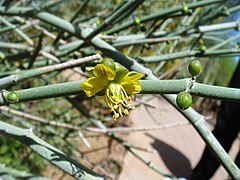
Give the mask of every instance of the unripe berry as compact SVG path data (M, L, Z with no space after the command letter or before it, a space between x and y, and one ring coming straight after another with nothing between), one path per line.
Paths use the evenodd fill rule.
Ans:
M199 49L199 50L203 52L206 51L206 46L202 45L201 45Z
M109 67L114 70L115 70L116 66L113 59L109 58L104 58L101 63Z
M182 10L184 13L188 13L189 9L186 3L183 3L182 6Z
M6 97L9 102L13 103L17 103L19 100L19 95L15 92L10 92L6 95L8 96Z
M139 25L140 25L140 19L138 17L134 17L133 22L134 24Z
M176 101L177 105L181 110L185 110L187 109L191 106L192 102L192 95L191 97L190 93L183 91L184 92L180 92L177 96Z
M190 62L188 68L189 73L193 76L195 76L199 74L201 72L202 68L200 61L196 60L194 60Z

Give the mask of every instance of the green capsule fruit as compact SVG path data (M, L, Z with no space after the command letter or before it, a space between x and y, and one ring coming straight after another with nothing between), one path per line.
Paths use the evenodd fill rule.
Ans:
M134 17L133 22L134 24L139 25L140 23L140 19L138 17Z
M193 76L195 76L199 74L201 72L202 68L200 61L196 60L194 60L190 62L188 68L189 73Z
M181 110L185 110L187 109L191 106L192 102L192 95L191 97L190 93L183 91L184 92L180 92L177 96L176 101L177 105Z
M182 6L182 10L184 13L188 13L189 9L186 3L183 3Z
M200 46L201 45L204 45L204 40L201 38L199 41Z
M97 19L96 22L97 26L101 25L102 21L99 19Z
M109 67L114 70L116 69L116 66L114 60L110 58L104 58L101 63Z
M227 10L223 10L222 13L224 16L229 16L230 14L231 13Z
M2 60L6 58L6 55L4 53L0 52L0 60Z
M199 49L201 49L199 50L203 52L206 51L206 46L202 45L202 47L201 45Z
M19 95L15 92L10 92L6 95L8 96L6 97L8 101L12 103L16 103L19 102Z

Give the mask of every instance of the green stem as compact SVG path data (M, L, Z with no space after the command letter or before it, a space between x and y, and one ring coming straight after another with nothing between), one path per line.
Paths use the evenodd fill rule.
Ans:
M240 22L238 21L234 21L236 22L229 22L217 24L203 26L199 26L198 28L199 32L204 33L214 31L216 31L230 29L239 29L240 27Z
M117 10L109 17L98 27L86 37L86 41L88 41L98 34L110 25L114 23L113 22L117 20L118 17L123 16L123 14L128 12L128 9L132 9L132 7L136 8L144 1L142 0L132 0L134 1L129 1Z
M98 54L96 55L95 55L87 57L69 61L59 64L43 67L36 69L25 71L21 71L18 73L17 74L8 76L1 79L0 80L0 85L2 88L9 85L15 84L22 81L33 77L52 72L58 70L64 70L64 69L78 66L80 64L88 62L95 60L100 60L101 58L102 57Z
M6 25L10 28L14 29L14 30L21 38L25 40L31 45L33 45L34 44L31 38L30 39L27 35L14 25L13 24L6 20L2 17L0 17L0 21Z
M20 97L19 102L30 101L58 97L64 96L75 95L84 92L80 88L81 81L75 81L71 82L57 84L44 86L15 91ZM191 82L191 78L186 79L174 80L141 80L139 81L142 88L141 94L177 94L182 91L186 90ZM240 101L240 90L236 88L231 88L216 86L209 85L197 83L194 82L190 90L191 94L204 97L209 97L222 100L235 101ZM6 97L8 93L7 91L3 91L0 100L0 105L4 105L8 104Z
M182 7L180 4L180 6L169 8L165 10L161 9L153 14L148 15L141 18L140 17L140 22L144 22L156 19L166 18L166 17L182 11ZM225 2L222 0L202 0L204 1L196 2L188 4L187 5L189 9L193 9L197 7L207 6L208 5L216 3ZM123 25L118 26L115 28L113 28L108 31L106 31L107 34L111 34L116 33L133 25L135 24L131 21L129 21L122 24Z
M209 50L204 51L196 50L191 50L193 51L187 50L179 52L176 52L168 54L164 54L156 56L142 57L138 58L143 62L148 63L153 63L161 61L166 61L171 60L188 57L201 57L218 56L235 56L240 54L240 48L230 48L232 49L227 49Z
M133 39L126 41L119 42L117 43L113 43L113 46L116 47L126 46L133 45L148 43L157 43L166 41L177 40L181 38L180 36L174 36L176 37L171 37L155 38L151 38L137 39Z
M14 126L4 122L0 121L0 134L4 135L5 136L14 138L25 144L38 154L48 161L54 165L58 167L71 176L77 179L88 179L93 180L97 179L101 180L104 178L99 175L75 161L66 156L65 154L36 136L32 131L32 129L25 129L17 127Z
M14 29L13 27L7 27L9 26L5 27L4 27L0 29L0 34L2 34L6 32L10 31Z
M202 122L202 118L197 119L196 116L197 112L190 108L186 111L180 111L193 125L194 127L199 133L201 135L208 146L213 152L215 156L219 159L220 162L234 179L240 179L240 171L234 163L229 157L222 147L206 126L202 126L200 122ZM79 38L84 38L89 34L75 27L70 23L66 21L48 13L34 12L35 11L31 8L14 7L8 8L0 6L0 14L11 15L16 15L29 16L31 17L35 14L37 18L38 18L58 28L60 28ZM128 68L144 74L146 75L146 79L153 80L157 80L157 79L148 68L146 68L131 58L127 57L118 51L110 45L97 37L96 37L91 40L92 45L99 49L106 55L121 63L123 65ZM163 97L176 107L176 95L163 95ZM214 1L201 1L198 3L208 3ZM222 2L224 1L219 1L215 0L214 2Z
M145 164L155 171L164 176L167 177L174 179L176 178L175 176L171 175L168 174L161 169L160 169L153 164L148 160L142 157L139 152L128 143L129 142L124 141L118 137L116 136L112 133L107 133L107 135L111 137L115 140L121 144L129 151L140 160Z
M32 174L25 171L22 171L18 170L8 167L5 166L5 164L0 164L0 174L5 174L10 175L17 178L23 178L23 179L27 178L32 179L30 178L34 179L35 178L41 180L49 180L48 178L40 177L38 177ZM2 178L2 175L1 176Z

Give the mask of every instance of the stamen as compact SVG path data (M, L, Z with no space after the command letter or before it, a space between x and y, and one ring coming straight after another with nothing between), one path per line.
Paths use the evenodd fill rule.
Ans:
M131 97L127 97L127 100L131 102L132 100L132 98Z
M127 109L123 109L125 110L123 111L125 115L129 115L129 113Z
M117 119L119 116L119 114L118 113L114 113L113 117L112 115L114 121L117 121Z
M123 115L122 114L122 107L120 105L118 108L118 112L122 118Z
M115 83L110 83L106 90L105 99L105 100L107 104L110 108L110 112L112 112L115 114L112 116L114 121L116 121L119 116L123 117L123 112L125 115L129 115L129 109L135 109L135 107L130 105L129 101L133 100L128 96L124 88L119 84Z

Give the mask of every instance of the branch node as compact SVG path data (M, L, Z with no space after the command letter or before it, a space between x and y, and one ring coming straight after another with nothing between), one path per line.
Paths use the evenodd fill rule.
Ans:
M19 78L15 75L12 75L12 81L15 83L17 83L18 79Z
M32 127L28 129L25 134L27 135L25 136L29 136L33 134L33 128Z
M204 116L201 115L199 119L194 123L196 126L205 127L209 128L210 127L209 124L205 121Z
M187 83L187 87L185 91L187 92L191 92L190 91L193 85L196 81L196 77L193 77L189 78L189 79Z
M146 70L145 74L144 75L145 78L152 74L152 71L150 70Z

